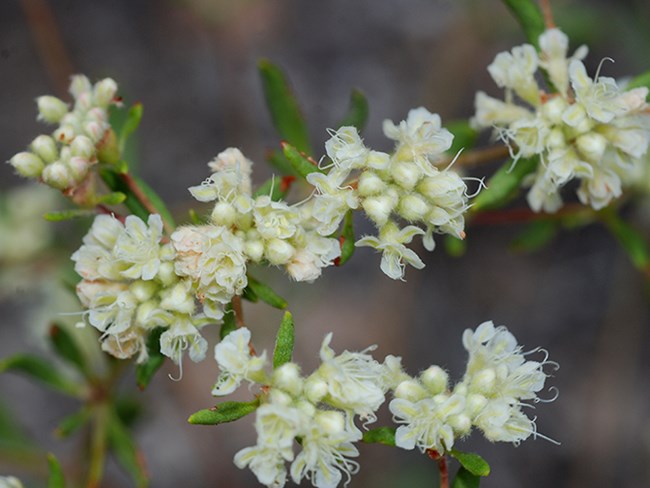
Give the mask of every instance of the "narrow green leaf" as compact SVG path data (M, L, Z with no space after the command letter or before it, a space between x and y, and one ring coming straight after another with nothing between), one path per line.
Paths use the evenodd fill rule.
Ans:
M160 337L165 330L165 328L159 327L151 331L147 340L148 359L144 363L136 365L136 381L138 386L142 391L146 388L157 371L164 363L165 357L160 351Z
M223 340L230 332L234 331L237 327L235 314L233 310L232 302L225 307L224 314L220 331L220 338Z
M395 446L395 435L396 429L391 427L378 427L380 428L370 429L364 433L362 438L363 442L370 443L376 443L383 444L389 446Z
M357 89L353 89L350 96L348 111L342 120L338 123L337 127L350 126L356 127L358 131L362 131L367 122L369 111L369 105L364 93Z
M163 220L173 227L175 227L175 223L172 215L163 201L153 189L142 179L132 174L132 177L138 186L155 208L161 216Z
M472 473L462 466L460 466L458 471L455 477L451 488L478 488L480 485L480 477Z
M101 196L97 199L97 203L111 206L114 205L118 205L122 203L127 199L127 195L121 192L112 192Z
M271 200L275 201L279 201L285 198L290 187L290 182L295 178L292 176L285 176L283 177L275 175L273 177L266 180L263 184L259 186L253 194L254 197L262 196L265 195L270 196Z
M93 210L83 209L72 209L68 210L56 211L45 213L43 216L45 220L52 222L56 222L69 220L78 218L89 217L95 216L96 214Z
M0 360L0 373L11 371L24 374L33 379L37 380L58 391L73 396L81 396L82 391L82 387L69 380L57 369L50 362L35 356L27 355L17 355Z
M247 300L252 303L257 303L259 302L259 298L252 289L248 286L244 289L244 290L242 294L242 298Z
M539 37L546 29L542 12L535 0L503 0L505 4L515 17L521 26L529 43L539 49Z
M629 89L641 87L645 87L650 88L650 71L647 71L635 77L627 84L625 88Z
M3 403L0 403L0 451L19 451L34 448L33 443L28 436L16 418Z
M195 425L216 425L237 420L253 412L259 407L260 403L259 398L249 402L238 402L230 401L222 403L210 409L206 409L196 412L189 417L188 422Z
M115 399L114 402L115 411L124 426L129 427L133 425L142 415L145 410L141 401L141 397L136 397L128 395L130 396L122 396Z
M65 488L65 480L63 472L60 464L57 459L52 453L48 453L47 458L48 459L49 473L47 488Z
M248 277L248 286L257 297L272 307L280 309L285 309L288 305L287 301L276 293L267 285L254 278L249 274Z
M262 58L258 63L258 68L262 81L264 93L273 123L280 136L301 151L312 154L307 127L298 102L291 88L288 80L282 70L268 60Z
M352 256L355 250L355 238L353 216L353 212L350 208L345 215L341 238L341 255L339 259L336 263L339 267L347 262Z
M302 177L305 178L310 174L314 172L318 172L322 173L323 171L318 167L316 162L308 158L295 147L284 141L281 144L284 155L290 163L295 171Z
M466 241L451 235L446 235L443 241L444 247L448 255L454 257L460 257L465 254L467 249L467 245Z
M130 474L138 488L143 488L148 486L149 482L143 455L138 449L129 431L122 423L117 415L113 412L110 418L108 428L108 438L111 448L122 467Z
M490 465L479 455L474 453L464 452L453 449L449 453L453 458L457 459L464 468L474 475L484 477L490 475Z
M133 194L123 180L120 173L114 171L108 168L99 168L99 174L102 179L111 190L124 193L127 197L124 203L131 213L146 221L148 217L149 213L147 210Z
M200 217L194 209L190 209L189 212L190 221L195 225L203 225L207 222L206 221Z
M285 313L277 334L273 357L273 365L274 369L292 360L295 338L295 330L294 321L291 313L288 311Z
M60 438L66 438L83 427L90 418L92 412L90 408L82 407L80 410L66 417L60 421L55 431L55 435Z
M539 250L552 240L557 235L558 227L556 222L549 220L538 220L527 225L523 232L519 234L511 244L511 248L518 252L533 252Z
M72 336L66 329L56 324L54 324L50 327L49 334L50 341L58 355L74 366L86 376L88 373L88 368L82 352L74 338Z
M143 114L143 105L140 103L135 103L129 110L127 114L126 119L120 131L119 138L119 144L118 146L121 153L123 153L128 139L137 129L139 127Z
M645 273L650 274L650 249L649 244L640 233L627 223L621 219L614 209L608 208L600 212L600 214L607 228L618 241L628 255L634 266Z
M278 170L281 175L285 175L299 177L300 175L293 167L284 155L284 154L278 151L269 150L266 155L267 162L273 167Z
M460 120L458 121L453 121L450 123L445 124L445 128L451 132L454 136L452 144L450 148L447 152L453 156L455 156L461 149L468 150L472 148L475 144L478 136L478 132L470 126L469 121L465 120Z
M521 158L512 169L512 162L506 162L488 181L487 188L481 191L477 197L473 199L471 210L474 212L502 207L512 198L516 195L524 178L536 169L538 162L536 158L527 159Z

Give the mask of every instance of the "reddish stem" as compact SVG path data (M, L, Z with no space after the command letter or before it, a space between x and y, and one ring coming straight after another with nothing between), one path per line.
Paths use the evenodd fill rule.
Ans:
M426 452L429 458L437 462L440 475L440 488L449 488L449 474L447 460L445 455L441 455L438 451L431 449L427 449Z
M238 328L242 328L246 326L244 320L242 303L241 296L234 296L232 300L232 304L233 312L235 316L235 321ZM250 355L256 355L256 351L251 341L249 344Z
M547 29L551 29L556 27L553 17L551 6L550 4L550 0L540 0L541 8L544 17L545 25Z
M592 214L592 211L580 204L569 204L564 207L554 214L541 213L537 213L527 208L521 208L502 210L488 211L482 212L474 216L472 220L472 224L485 225L505 224L516 223L522 223L543 220L559 220L566 216L573 215L583 214L587 215Z
M129 189L137 199L147 210L150 214L158 214L160 213L139 186L134 178L128 173L121 173L120 176ZM171 235L173 233L174 229L166 219L165 220L161 214L164 228L167 234Z

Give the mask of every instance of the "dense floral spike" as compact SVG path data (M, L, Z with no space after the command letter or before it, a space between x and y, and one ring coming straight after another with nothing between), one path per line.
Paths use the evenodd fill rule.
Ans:
M511 53L500 53L487 69L497 85L506 89L505 102L478 92L475 98L476 112L472 123L479 128L494 128L496 135L509 144L514 160L536 156L540 158L538 170L531 180L528 202L534 211L556 212L563 204L558 189L576 178L581 181L578 196L582 203L600 210L622 194L622 187L633 183L645 161L643 157L647 152L650 141L650 116L646 99L649 90L645 87L624 91L612 78L596 75L594 79L588 76L582 60L587 52L586 46L579 48L573 56L567 57L568 37L558 29L546 30L539 38L541 51L539 55L530 44L514 48ZM534 76L539 67L544 70L552 85L547 92L540 89ZM514 103L514 94L530 105L525 106Z

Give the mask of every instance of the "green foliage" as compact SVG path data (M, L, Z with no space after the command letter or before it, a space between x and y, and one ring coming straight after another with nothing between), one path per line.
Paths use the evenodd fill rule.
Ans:
M86 217L92 217L96 215L95 211L87 209L71 209L67 210L55 211L45 213L43 216L44 219L51 222L57 222Z
M539 49L538 37L545 31L545 24L542 12L535 0L503 0L505 4L515 17L520 24L524 32L529 43Z
M346 213L343 226L341 238L341 255L336 264L340 266L346 263L352 256L356 248L355 245L355 238L353 216L353 212L350 208Z
M38 357L25 354L20 354L0 360L0 373L10 371L24 374L58 391L69 395L78 397L82 395L83 388L66 377L48 361Z
M76 341L70 333L64 328L54 323L50 328L49 333L49 339L54 349L58 355L72 365L86 376L90 373L84 357Z
M259 407L260 403L258 398L250 402L238 402L232 401L224 402L210 409L206 409L196 412L189 417L188 422L195 425L216 425L237 420L253 412Z
M478 196L473 200L473 205L470 209L474 212L498 208L502 207L512 199L517 193L525 177L536 169L538 162L537 158L526 159L522 158L512 168L512 162L506 162L488 181L487 188L480 192Z
M650 71L647 71L635 77L630 81L626 87L628 89L636 88L641 87L646 87L650 89Z
M127 195L121 192L112 192L105 195L101 195L97 200L97 203L111 206L116 205L123 203L127 199Z
M547 244L557 235L558 229L557 223L551 220L538 220L528 224L522 232L515 238L511 244L511 248L515 251L520 252L533 252L539 250Z
M473 453L463 452L453 449L449 453L452 457L459 461L462 467L471 473L472 475L484 477L490 475L490 466L480 455Z
M378 427L380 428L370 429L364 433L362 438L363 442L370 443L376 443L383 444L389 446L395 446L395 435L396 429L389 427Z
M369 104L364 94L359 90L353 89L350 96L348 111L342 120L337 124L337 128L345 126L355 126L361 133L367 122L369 111Z
M267 285L254 278L249 273L248 278L248 287L254 294L257 297L272 307L280 309L285 309L288 305L287 301L275 292Z
M290 144L283 141L281 144L284 156L286 157L295 172L301 177L305 178L310 174L314 172L324 172L319 169L316 162L308 157Z
M124 153L127 141L132 134L136 131L140 124L143 114L143 105L140 103L135 103L129 110L119 133L119 140L118 145L120 153Z
M291 313L287 311L285 313L277 334L273 357L273 367L277 368L282 365L291 361L292 358L295 340L295 332L294 321Z
M60 438L66 438L84 426L91 417L92 410L86 407L82 407L80 410L66 417L60 421L55 431L55 435Z
M148 486L149 482L143 456L136 446L131 434L121 421L119 417L113 412L109 420L107 434L110 446L118 461L133 479L136 487L141 488Z
M621 245L636 268L649 275L650 275L650 250L648 244L642 235L627 223L623 221L613 208L607 208L600 212L601 217L607 228L618 241Z
M256 197L266 195L270 196L271 200L275 201L279 201L285 198L290 187L289 180L293 180L292 176L281 177L274 175L273 177L266 180L263 184L259 186L253 194L253 197Z
M282 138L303 152L311 154L312 150L310 145L307 127L298 102L292 90L288 79L281 69L268 60L262 59L257 63L267 104L274 126Z
M147 342L148 359L144 363L136 365L136 383L141 390L144 390L148 385L155 374L165 361L165 357L160 351L160 337L165 330L164 328L158 327L150 332Z
M452 483L451 488L478 488L480 485L480 476L475 475L461 465Z
M231 301L225 308L221 326L220 331L220 337L222 340L231 332L237 328L235 315Z
M61 466L57 459L52 453L48 453L47 457L49 469L49 474L47 488L65 488L65 480L63 472Z
M454 136L452 144L450 148L447 152L454 156L462 149L469 150L474 146L478 137L478 132L471 127L468 120L459 120L458 121L454 121L445 124L445 128L451 132Z
M466 241L451 235L445 235L443 241L444 247L449 256L456 257L461 257L466 253L467 245Z

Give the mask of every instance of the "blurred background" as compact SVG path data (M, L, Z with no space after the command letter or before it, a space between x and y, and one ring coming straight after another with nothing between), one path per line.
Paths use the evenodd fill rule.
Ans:
M524 42L523 34L498 0L332 0L325 2L290 0L3 0L0 4L0 158L7 160L46 128L37 122L34 98L45 93L66 98L69 74L82 72L94 80L108 76L116 79L127 104L142 101L145 113L132 154L142 176L162 195L182 223L192 202L186 189L208 176L206 163L225 147L237 146L256 163L254 181L262 182L271 174L264 162L265 150L279 144L265 107L255 62L265 56L286 69L309 123L313 146L322 150L327 133L345 113L351 88L360 88L370 101L370 117L364 136L368 146L388 151L392 144L380 134L383 119L402 120L410 108L424 105L447 121L471 116L474 92L480 88L495 96L500 93L484 69L498 52ZM405 283L390 280L379 271L379 256L363 247L344 268L329 268L314 285L293 284L280 271L260 272L288 301L297 323L296 358L308 373L318 362L318 350L324 334L333 330L335 350L356 350L378 343L377 357L398 354L413 375L434 362L447 368L452 378L461 378L465 360L461 332L488 319L507 326L528 349L542 345L562 367L548 383L560 389L556 402L538 405L538 431L562 443L560 447L539 438L519 445L491 444L475 434L458 447L479 452L493 467L484 487L642 487L650 480L650 314L644 281L602 226L592 225L562 232L540 251L521 253L511 245L522 230L521 225L470 226L464 257L451 257L441 248L430 254L417 247L427 266L423 271L408 270ZM59 313L79 310L75 298L60 285L60 266L67 266L90 222L46 223L39 217L46 211L65 207L65 201L52 190L27 188L8 165L0 168L0 358L23 350L48 355L45 337L48 321ZM238 470L231 462L236 451L255 442L252 418L213 428L187 425L188 414L215 404L209 393L219 371L210 357L200 365L186 364L183 381L174 383L166 377L177 369L167 365L144 394L137 391L130 375L122 387L145 406L135 431L155 488L258 486L252 472ZM20 476L28 486L43 486L46 463L41 451L54 451L71 479L85 470L78 462L84 435L60 441L52 434L59 420L79 407L76 402L45 390L24 378L0 374L0 417L29 448L18 452L0 438L0 473ZM553 0L556 23L571 37L571 52L582 43L589 44L588 69L593 74L603 56L617 61L603 66L602 74L623 78L649 69L650 5L646 0ZM436 487L437 466L423 455L365 444L361 448L361 472L353 478L350 487ZM271 349L281 314L267 306L245 303L246 321L254 333L257 349ZM650 238L650 205L646 199L626 208L626 216ZM104 487L132 486L128 477L110 460ZM474 174L488 174L493 168L480 167ZM358 233L371 228L360 220Z

